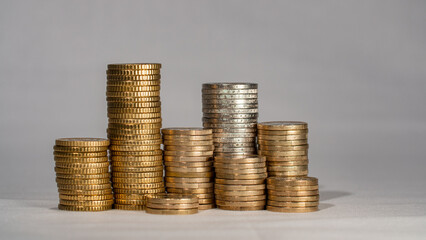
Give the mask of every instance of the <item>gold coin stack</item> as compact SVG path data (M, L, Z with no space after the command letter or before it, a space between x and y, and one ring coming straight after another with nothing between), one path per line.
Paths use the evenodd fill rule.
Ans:
M164 162L166 170L166 182L167 192L171 193L188 194L193 194L198 198L199 204L199 210L202 210L214 208L214 193L213 189L214 185L213 181L214 177L213 162L213 152L214 148L213 141L213 134L211 129L195 128L167 128L162 129L164 145Z
M199 208L197 196L196 198L194 195L170 194L166 194L160 195L150 197L147 199L146 212L151 214L172 215L185 215L198 213Z
M267 157L268 176L289 177L307 176L308 172L308 126L306 122L288 121L274 121L272 122L266 122L258 123L258 140L259 154Z
M58 208L62 210L75 211L100 211L112 209L113 202L113 198L110 179L109 164L107 155L109 140L100 138L61 138L56 140L56 144L54 147L54 153L56 179L59 195L59 203Z
M111 144L110 148L112 169L112 178L116 209L129 210L144 210L146 199L149 194L165 193L164 187L160 128L162 123L161 114L160 89L160 72L161 64L142 63L140 64L109 64L107 72L107 95L109 123L107 131Z
M267 210L277 212L300 213L318 211L319 201L318 179L313 177L269 177L267 180L268 197Z
M218 208L226 210L237 210L241 211L256 210L264 210L266 201L265 188L265 180L267 176L266 162L265 157L256 155L250 155L243 157L239 157L226 155L224 156L215 156L215 162L214 164L216 173L215 186L215 190L216 204Z

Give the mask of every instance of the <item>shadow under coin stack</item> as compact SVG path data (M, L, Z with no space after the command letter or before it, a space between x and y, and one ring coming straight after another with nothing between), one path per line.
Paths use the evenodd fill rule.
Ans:
M115 208L125 210L143 210L145 205L148 194L165 193L164 187L160 128L161 128L160 75L161 64L140 63L142 64L109 64L107 72L107 95L109 123L107 131L111 144L110 148L111 152L112 176L113 188L115 199Z
M319 201L318 179L313 177L290 177L286 178L278 177L269 177L267 180L268 197L267 210L277 212L300 213L318 211Z
M193 195L169 194L163 194L165 195L160 195L149 197L147 200L146 212L151 214L172 215L185 215L198 213L199 208L198 199Z
M307 176L308 174L308 126L306 122L274 121L272 122L266 122L258 123L258 134L259 154L266 156L268 171L268 176L290 177Z
M54 154L56 178L59 195L59 203L58 208L62 210L75 211L100 211L112 209L113 202L113 198L110 179L109 164L107 154L109 140L98 138L61 138L56 140L56 144L54 147Z
M214 155L228 155L241 156L256 153L256 147L255 143L256 135L256 126L258 115L258 85L254 83L207 83L202 85L203 123L203 127L213 129L213 140L215 148Z
M215 194L217 207L224 210L238 210L242 211L255 210L264 210L266 202L265 187L265 180L267 176L266 162L265 157L256 155L249 155L244 157L222 156L216 156L214 165L216 173L215 186Z
M213 163L213 149L212 130L200 128L166 128L162 129L164 149L164 162L166 170L166 185L168 193L192 194L198 197L199 206L199 210L204 210L214 208L214 201L213 180L214 176Z

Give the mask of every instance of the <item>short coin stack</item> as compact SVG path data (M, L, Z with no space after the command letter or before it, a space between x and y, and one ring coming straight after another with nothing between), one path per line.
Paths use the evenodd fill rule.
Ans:
M155 214L170 215L185 215L198 213L199 208L198 207L198 198L192 195L170 194L163 194L165 195L160 195L149 197L147 201L146 210L147 213Z
M107 72L107 95L109 123L107 131L111 144L112 179L115 198L115 208L125 210L144 210L147 194L165 193L164 187L160 128L161 128L160 75L161 64L109 64Z
M275 121L271 122L266 122L258 123L258 134L259 154L266 156L268 168L268 176L290 177L307 176L308 172L308 126L306 122L288 121Z
M256 153L256 147L255 143L256 135L256 126L258 115L258 86L254 83L207 83L202 85L203 127L213 129L213 133L215 149L214 155L233 155L238 156Z
M313 177L290 177L286 178L276 177L271 177L267 179L268 199L267 210L278 212L300 213L318 211L319 201L318 179Z
M113 204L113 198L110 179L109 164L107 155L109 140L98 138L61 138L56 140L56 144L54 147L54 154L56 178L60 200L58 208L62 210L75 211L99 211L111 209Z
M265 180L267 176L266 162L265 157L256 155L248 155L244 157L226 156L215 156L215 169L216 173L215 186L215 190L216 204L218 208L226 210L238 210L242 211L255 210L263 210L266 202L265 187Z
M166 182L167 192L171 193L192 194L198 197L199 205L200 210L210 209L214 207L214 200L213 181L214 177L213 162L213 138L211 129L195 128L162 128L164 148L164 162L166 170Z

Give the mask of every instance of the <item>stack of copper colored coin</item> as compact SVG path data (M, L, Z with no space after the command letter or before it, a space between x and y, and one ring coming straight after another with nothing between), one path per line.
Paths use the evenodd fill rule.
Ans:
M195 128L162 128L164 148L164 161L166 172L166 187L168 193L193 194L198 198L199 208L201 210L209 209L214 207L213 181L214 177L213 162L213 138L211 129Z
M215 190L216 204L218 208L226 210L237 210L241 211L256 210L263 210L266 202L265 187L265 180L267 176L265 157L256 155L248 155L244 157L226 156L215 156L215 169L216 173L215 186Z
M161 194L163 195L152 196L147 199L146 212L151 214L172 215L185 215L198 213L199 207L198 201L197 197L193 195L181 194Z

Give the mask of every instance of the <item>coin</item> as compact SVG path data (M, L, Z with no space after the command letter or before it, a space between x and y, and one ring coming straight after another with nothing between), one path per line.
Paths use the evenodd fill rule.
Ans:
M177 188L167 187L167 192L170 193L190 194L204 194L213 193L213 188L200 188L196 189L192 188Z
M255 129L256 124L254 123L246 123L238 124L220 123L213 123L203 122L203 126L207 128L219 128L224 129L241 128L250 128Z
M165 144L165 146L164 150L167 151L212 151L214 150L214 146L213 145L195 146L183 146L169 145Z
M115 199L115 203L117 204L124 205L146 205L146 201L148 200L142 199Z
M234 137L239 138L252 138L256 137L256 133L215 133L213 134L214 138L221 138L225 137L234 138Z
M212 118L207 118L203 117L202 120L204 122L220 124L221 123L230 123L241 124L252 123L256 123L257 121L257 119L255 118L249 119L247 118L243 119L239 119L233 118L235 119L227 118L222 118L218 119ZM290 135L293 136L301 136L299 135ZM280 137L284 137L284 136L278 136ZM286 136L285 137L289 137L290 136Z
M267 177L266 171L265 173L247 174L224 174L217 172L216 173L216 178L230 179L241 180L258 179L263 179Z
M225 174L231 174L235 175L242 174L257 174L266 173L267 171L267 169L265 167L261 168L241 169L225 169L227 168L222 169L215 167L216 173Z
M78 157L64 157L54 156L54 158L55 162L68 163L97 163L106 162L108 161L108 157L96 157L92 158Z
M171 156L164 156L164 161L183 162L204 162L214 159L210 156L202 156L198 157L186 156L177 156L173 155Z
M319 195L309 196L291 197L281 196L269 195L268 198L270 200L276 201L293 202L306 202L315 201L319 201Z
M195 167L213 167L213 161L194 162L179 162L171 161L167 161L164 163L166 167L190 167L188 168Z
M171 177L167 177L165 178L166 184L168 187L168 183L208 183L212 182L212 178L193 178Z
M56 146L56 145L52 148L57 152L98 152L107 151L108 149L108 147L107 146L103 146L85 147L76 147L60 146Z
M307 176L308 172L308 170L304 170L306 171L285 171L287 172L281 171L269 171L269 176L274 177L300 177Z
M206 83L202 84L202 88L205 89L256 89L258 88L258 84L257 83L253 83L235 82L230 82L228 83L224 82L221 82L217 83Z
M213 170L213 168L211 167L167 167L165 168L167 172L173 172L190 173L197 173L212 172Z
M210 134L208 135L163 135L163 139L171 141L171 140L176 141L195 141L202 140L200 141L212 140L212 135Z
M161 81L162 80L156 80L140 81L134 80L136 81L107 81L107 86L153 86L160 85Z
M268 204L269 206L286 207L314 207L319 205L319 203L318 201L306 202L286 202L278 201L268 200Z
M180 172L166 171L165 174L168 177L178 177L195 178L206 178L214 176L212 171L204 172Z
M158 194L156 193L152 194L114 194L114 197L117 199L134 200L146 200L149 196ZM161 194L163 193L158 193Z
M56 173L65 174L96 174L107 173L109 172L109 168L108 167L100 168L63 168L55 167L55 171Z
M306 171L308 170L308 166L306 165L299 165L295 166L268 166L268 171L276 172L280 172L280 171L284 172L293 171Z
M163 171L161 170L157 171L143 172L112 172L112 176L114 177L123 178L145 178L162 177L163 175Z
M161 107L148 107L140 108L142 107L136 108L115 108L107 107L108 113L115 114L141 114L156 113L160 113L161 111Z
M161 128L161 123L154 123L136 124L119 124L109 123L108 126L108 128L114 129L131 130L151 129L157 129ZM111 144L114 144L112 141Z
M257 94L258 90L256 87L256 89L252 88L254 89L207 89L203 88L202 91L203 94Z
M143 205L131 205L117 204L118 203L114 204L114 209L123 210L135 210L140 211L145 210L145 206Z
M215 208L215 204L213 203L211 204L200 204L198 208L198 210L206 210Z
M70 200L60 199L59 202L61 205L74 206L100 206L111 205L115 202L114 201L113 199L92 201L84 201Z
M305 165L307 166L309 162L308 160L300 160L298 161L280 161L282 162L276 161L268 161L268 166L274 167L279 166L301 166Z
M255 133L257 130L254 128L216 128L214 129L213 130L213 134L216 133Z
M71 190L63 189L58 189L59 194L70 195L77 195L77 196L81 195L88 196L92 196L107 195L112 194L112 189L110 188L106 188L108 189L91 190L87 190L69 189Z
M141 156L111 156L111 160L114 161L136 162L150 162L159 161L163 159L162 153L157 155Z
M57 168L72 168L85 169L89 169L104 168L109 166L109 162L91 163L68 163L56 162L56 164L55 164Z
M216 156L214 157L215 161L215 163L221 163L226 164L230 163L231 164L250 163L263 163L266 161L266 157L257 155L248 155L241 157L237 157L228 155L225 155L221 156Z
M129 70L119 69L110 69L106 70L107 75L151 75L160 74L160 70L158 69L151 69L147 70L143 69L142 70L136 69L138 70L133 69Z
M74 179L60 178L56 178L56 182L59 184L79 185L86 185L99 184L103 184L110 183L110 179L108 178L87 179Z
M300 213L311 212L318 211L318 207L306 207L302 208L284 207L266 206L266 210L276 212L296 213Z
M111 180L115 183L127 183L131 184L148 183L156 183L164 181L162 176L160 177L153 177L135 178L125 178L113 177Z
M162 154L162 150L160 149L156 149L158 150L142 151L110 151L112 155L117 156L154 156Z
M229 153L233 153L246 152L244 153L251 152L255 152L256 150L256 148L254 147L218 147L214 149L216 152Z
M161 204L147 202L146 207L156 209L177 209L191 209L198 208L199 205L198 202L194 203L185 203L173 204L169 204L159 203Z
M161 79L161 75L159 74L155 74L157 75L107 75L107 78L108 82L123 81L146 81L159 80Z
M282 141L270 140L272 141L266 140L258 140L259 145L266 146L296 146L309 144L307 139L301 139L299 140L286 140Z
M203 104L210 105L223 105L230 104L234 105L245 104L258 104L258 102L257 98L253 98L249 99L203 99L202 102Z
M258 98L258 94L257 93L241 94L208 94L204 93L203 92L202 97L203 100L208 99L248 99L253 98L257 99Z
M135 173L139 173L146 172L144 173L151 172L161 171L163 170L163 166L149 167L117 167L113 166L112 168L112 172L122 172Z
M117 70L125 69L123 70L130 69L135 69L133 70L142 69L159 69L161 68L161 64L159 63L125 63L121 64L108 64L107 67L109 69L119 69Z
M249 190L236 191L238 190L231 191L216 189L214 189L214 191L216 195L231 196L252 196L261 195L265 195L265 190L253 190L247 191Z
M315 196L319 194L319 192L318 190L304 191L284 191L278 190L280 191L274 190L267 190L269 195L282 196L294 197L305 196Z
M194 157L207 156L211 156L213 155L213 151L212 150L210 151L166 151L168 150L164 151L164 155L169 156L185 156Z
M180 141L172 140L164 140L164 145L172 146L200 146L213 145L213 140L197 141L190 141L178 140Z
M148 208L147 206L146 211L148 213L153 214L170 215L185 215L198 213L198 208L190 209L168 210L170 209L160 209Z
M229 185L215 184L215 189L233 191L243 191L260 190L264 190L265 188L265 184L249 185Z
M245 196L227 196L219 195L219 194L215 196L216 200L230 201L239 202L256 201L266 200L266 195Z
M215 165L213 165L217 168L224 169L244 169L261 168L265 168L266 167L266 163L264 162L260 163L241 163L229 164L215 163Z
M110 148L111 150L116 151L148 151L157 150L161 150L161 146L160 144L156 144L154 145L138 145L140 146L134 145L111 145Z
M112 205L100 206L68 206L59 204L58 207L58 209L62 210L71 211L103 211L112 209Z
M164 128L162 129L162 133L167 135L208 135L212 134L212 130L211 129L197 128L193 128L187 127L185 128Z
M254 108L202 108L203 115L205 113L225 113L229 114L244 113L258 113L258 108L256 107L252 107ZM207 127L209 126L204 123L203 122L203 127ZM222 127L230 127L226 125L225 125ZM234 126L237 127L242 127L240 126ZM224 124L226 124L225 122ZM254 125L253 123L252 125Z
M108 139L100 138L60 138L55 140L56 145L60 146L77 147L98 147L107 146L109 145L109 141Z
M117 161L112 161L111 164L111 166L116 167L150 167L161 166L163 165L162 161L153 161L139 162L121 161L123 162Z
M147 91L143 92L106 92L106 96L108 97L123 98L136 98L147 97L151 97L160 96L160 91Z
M213 138L213 141L225 143L242 143L251 142L255 142L255 138L253 137L248 138L240 137L227 138L227 137L217 137Z
M113 183L113 186L115 192L115 188L136 189L150 189L159 188L164 186L164 183L162 182L158 182L160 183L155 183L137 184L131 184L117 183Z
M249 207L264 206L266 205L266 201L265 200L255 201L244 201L246 202L235 201L217 200L216 198L216 205L221 206L226 206L243 207Z
M160 97L158 96L149 96L131 97L123 97L115 96L113 97L107 97L106 100L111 103L111 102L126 103L132 103L149 102L156 102L160 101Z
M142 91L140 92L149 91L158 91L160 90L160 86L159 85L156 85L152 86L107 86L107 91L112 92L137 92Z
M224 179L216 178L215 181L215 183L219 184L242 185L248 185L263 184L265 183L265 179L261 179L245 180L240 180Z
M283 184L270 184L269 186L268 184L268 189L280 191L305 191L318 190L318 185L312 185L294 186L290 186Z
M261 150L270 151L293 151L308 150L308 145L289 146L269 146L259 145L259 149Z
M274 177L270 177L267 179L267 183L270 184L274 185L275 184L281 184L291 186L307 186L318 185L318 179L314 177L304 177L288 178Z
M65 190L98 190L107 189L111 189L111 184L109 183L105 184L87 185L76 185L64 184L60 184L58 183L57 185L58 189Z
M128 119L143 119L147 118L149 119L156 118L160 118L161 116L161 112L142 113L114 113L108 112L108 114L107 114L109 118ZM300 136L298 135L293 135L296 136Z
M97 157L102 157L107 156L107 151L95 152L64 152L54 151L53 154L54 156L63 157L86 157L90 158Z
M101 195L71 195L59 194L59 197L60 199L78 201L96 201L113 199L113 194Z
M114 193L117 194L152 194L163 193L165 192L165 188L164 187L160 187L158 188L154 188L138 189L130 188L132 189L116 188L114 189Z
M252 118L256 118L258 117L258 113L205 113L204 112L203 117L207 118L211 118L218 119L216 118L223 119L231 119L235 118L237 119Z
M297 135L306 134L308 133L308 129L292 130L283 131L281 130L267 130L259 129L258 132L259 134L264 135Z
M187 194L161 194L159 195L151 196L148 200L149 203L162 204L189 204L198 203L198 198L193 195Z
M294 140L298 140L307 139L308 137L308 135L307 134L293 135L260 135L259 133L258 138L260 140L278 141Z
M92 174L64 174L58 173L56 174L57 178L68 179L95 179L110 178L110 173Z
M220 209L225 210L242 211L249 211L264 210L265 208L265 206L263 205L261 206L246 207L230 206L216 206Z
M214 184L213 182L203 183L181 183L171 182L167 182L167 187L174 188L213 188Z

